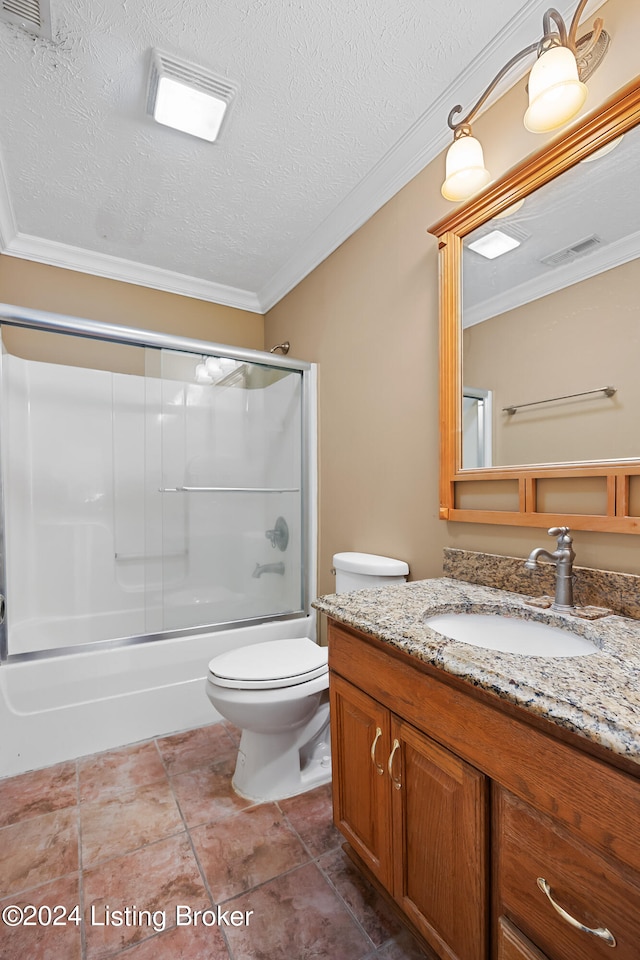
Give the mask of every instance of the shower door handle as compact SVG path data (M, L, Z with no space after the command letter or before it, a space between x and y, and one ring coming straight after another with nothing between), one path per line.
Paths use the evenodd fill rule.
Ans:
M6 610L6 600L4 596L0 594L0 624L3 624L5 620Z

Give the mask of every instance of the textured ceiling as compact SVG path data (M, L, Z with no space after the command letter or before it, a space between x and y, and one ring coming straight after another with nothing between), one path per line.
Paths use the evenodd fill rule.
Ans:
M450 105L472 102L496 69L519 47L539 35L545 3L490 0L315 0L218 0L51 0L53 40L37 39L4 22L0 28L0 251L262 311L269 307L435 155L447 141L446 118ZM153 47L195 62L240 85L219 143L208 144L154 123L145 113L149 54ZM575 4L559 4L568 16Z

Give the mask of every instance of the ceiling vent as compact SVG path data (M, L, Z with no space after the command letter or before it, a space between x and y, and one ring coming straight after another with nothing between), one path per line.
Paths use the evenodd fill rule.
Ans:
M158 122L212 142L217 139L226 112L237 92L237 85L225 78L213 73L207 69L157 50L152 50L147 105L147 112Z
M0 19L19 27L29 33L43 38L52 39L50 6L48 0L0 0Z
M541 259L540 262L552 267L558 266L571 261L583 255L592 251L595 247L600 245L603 241L595 234L572 245Z

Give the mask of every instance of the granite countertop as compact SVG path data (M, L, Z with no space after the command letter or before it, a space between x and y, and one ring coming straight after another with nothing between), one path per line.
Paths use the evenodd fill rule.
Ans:
M520 594L445 577L321 597L314 602L316 609L345 624L371 634L406 653L549 720L640 764L640 621L614 615L592 621L529 606ZM494 613L558 625L590 640L599 651L583 657L539 657L502 653L447 639L424 624L426 617L447 612Z

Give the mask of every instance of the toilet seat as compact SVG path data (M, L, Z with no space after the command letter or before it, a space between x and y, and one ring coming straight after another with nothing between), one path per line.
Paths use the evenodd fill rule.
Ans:
M245 689L273 689L298 685L317 678L328 672L328 649L319 646L307 637L290 639L284 639L246 646L220 655L212 659L209 664L210 681L214 684L223 687Z

